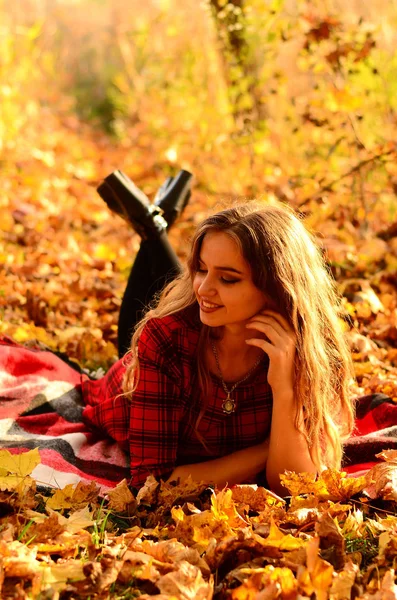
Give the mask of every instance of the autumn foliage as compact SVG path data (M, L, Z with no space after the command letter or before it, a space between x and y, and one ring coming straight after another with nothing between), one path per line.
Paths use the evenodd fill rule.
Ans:
M241 599L260 598L330 598L337 600L354 597L363 599L392 598L396 591L394 580L395 537L397 524L393 511L396 500L396 451L383 454L385 462L376 466L364 476L349 480L344 473L327 470L315 481L312 476L286 472L282 482L292 495L284 500L263 488L255 486L238 486L217 490L189 479L178 485L159 482L150 476L138 493L132 493L124 479L115 489L99 495L96 483L69 485L63 489L38 491L30 474L40 460L37 449L17 456L2 449L0 484L2 523L0 534L0 558L2 569L1 598L116 598L149 597ZM372 504L381 500L383 509Z
M104 176L120 167L151 197L165 177L184 167L196 175L192 199L182 219L171 230L171 241L183 261L193 228L217 203L255 197L268 203L278 200L292 205L318 237L344 300L340 321L351 346L358 381L352 393L384 392L397 402L397 100L396 7L391 2L362 3L270 1L208 2L75 1L71 10L67 2L40 3L27 0L23 3L1 4L0 69L0 157L3 175L0 196L0 332L24 343L39 343L64 353L90 371L108 368L116 358L117 319L122 293L139 240L124 221L109 212L94 190ZM0 597L5 598L131 598L142 594L181 598L258 599L276 598L389 599L397 595L393 569L396 550L396 456L386 452L383 461L364 479L353 480L334 472L325 472L319 480L287 473L285 483L292 496L285 502L262 488L240 487L218 491L192 482L174 488L151 481L136 495L123 484L101 499L95 486L38 493L29 475L39 457L34 452L24 457L0 456Z

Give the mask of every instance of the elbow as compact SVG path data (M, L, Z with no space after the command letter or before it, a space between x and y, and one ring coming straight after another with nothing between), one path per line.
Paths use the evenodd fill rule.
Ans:
M287 488L284 487L281 483L280 477L280 473L271 471L267 469L266 472L266 477L269 489L279 496L284 497L290 495L290 493Z
M166 481L168 483L172 482L176 482L180 479L182 479L184 478L184 474L182 472L181 468L177 466L174 469Z
M281 481L280 476L286 472L285 468L281 471L272 469L266 469L266 477L270 490L282 497L291 495L289 491L286 487L282 485ZM300 469L293 472L302 473L308 473L312 474L317 478L318 471L313 464L313 468L309 468L302 470Z

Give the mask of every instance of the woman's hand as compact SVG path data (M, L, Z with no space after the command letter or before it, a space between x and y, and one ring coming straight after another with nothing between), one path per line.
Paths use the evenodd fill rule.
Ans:
M265 310L256 315L248 322L247 327L258 331L258 336L247 340L247 344L259 347L268 354L270 361L268 375L268 381L273 391L273 404L266 473L267 480L271 488L277 493L282 495L287 492L280 483L280 475L286 470L317 473L317 470L310 455L307 439L303 431L296 427L296 408L294 394L295 372L294 366L297 340L295 333L285 318L275 311Z
M245 340L247 344L260 348L268 355L270 361L268 375L268 381L272 389L274 395L280 390L286 391L293 390L294 386L294 364L296 349L296 335L285 318L275 311L268 310L264 310L253 317L247 324L247 328L256 330L262 335Z
M212 460L189 465L181 465L176 467L167 481L173 481L179 479L185 479L190 475L194 481L201 481L212 482L219 486L232 485L244 482L252 479L266 467L268 455L269 443L269 439L258 444Z

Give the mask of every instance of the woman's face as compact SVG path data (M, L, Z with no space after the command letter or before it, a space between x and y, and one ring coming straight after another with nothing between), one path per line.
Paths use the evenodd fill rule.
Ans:
M237 243L224 232L210 232L205 235L201 247L199 269L193 279L193 287L200 309L200 318L203 323L211 327L218 327L236 324L242 324L269 305L269 298L253 284L250 267L243 257Z

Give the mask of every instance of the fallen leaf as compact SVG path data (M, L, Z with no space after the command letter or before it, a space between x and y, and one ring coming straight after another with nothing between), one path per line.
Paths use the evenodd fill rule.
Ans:
M320 538L320 545L322 557L332 564L335 570L339 570L343 568L345 561L345 539L337 521L334 519L326 512L320 518L318 522L315 526L315 531Z
M73 484L69 484L62 489L57 489L51 497L46 501L46 507L56 510L74 508L76 509L85 507L89 502L96 501L98 497L98 486L93 482L86 484L79 482L76 486Z
M129 489L126 479L123 479L114 489L110 490L107 494L109 501L109 509L114 510L117 512L123 512L129 509L134 509L138 503L132 493Z
M367 487L366 491L367 491L371 498L382 498L389 501L397 501L397 460L389 458L391 459L386 462L377 464L372 467L368 475L372 481L371 485Z
M329 600L344 600L348 599L352 597L352 588L356 580L357 575L359 571L359 567L355 564L350 561L344 566L343 570L339 571L336 576L332 583L329 595Z
M35 449L17 454L11 454L8 450L4 449L0 450L0 456L1 472L6 471L7 473L15 475L21 478L25 477L30 474L37 465L41 462L39 451L36 447Z
M156 496L159 487L159 483L151 474L146 480L144 485L140 489L137 494L136 500L138 505L143 504L150 505L155 503Z
M177 571L173 571L161 577L156 581L156 585L162 594L166 594L170 596L175 596L181 600L211 600L213 593L213 580L212 575L207 583L204 579L200 570L186 561L180 561Z
M320 541L320 537L313 537L307 541L306 549L307 555L307 570L302 570L298 577L298 581L304 592L308 595L315 593L318 600L326 600L327 598L329 589L332 583L333 575L333 566L318 556Z
M261 487L254 485L236 485L232 487L232 496L233 500L237 505L241 505L243 507L249 507L249 510L260 512L270 507L273 508L277 506L285 506L285 501L272 492L263 487Z

